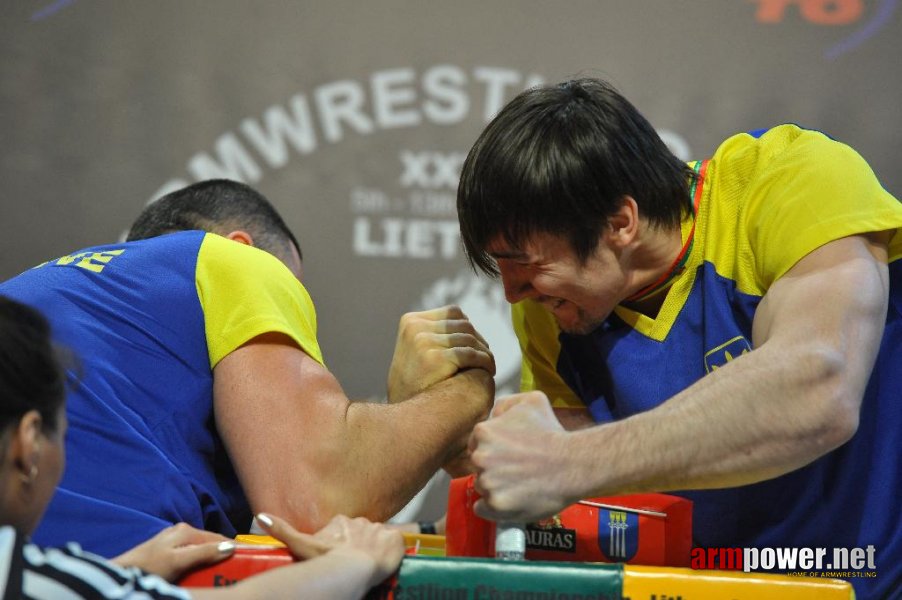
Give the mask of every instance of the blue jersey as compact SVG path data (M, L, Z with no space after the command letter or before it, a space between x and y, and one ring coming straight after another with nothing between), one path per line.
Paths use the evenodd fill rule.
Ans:
M514 321L524 354L523 388L545 390L557 407L586 406L596 422L609 422L655 408L707 374L753 350L752 326L758 305L772 283L809 252L833 240L854 234L902 228L902 205L882 189L870 169L853 150L818 133L787 125L768 131L759 139L743 134L726 141L708 163L700 185L697 215L683 224L684 239L694 230L694 239L686 268L669 289L658 316L652 319L621 306L593 333L583 336L560 334L551 316L538 304L527 301L514 307ZM672 492L694 500L694 537L699 547L876 547L877 577L851 580L861 597L881 593L902 582L902 473L900 437L902 430L902 258L902 236L897 231L890 244L890 297L883 342L863 401L857 434L847 443L801 469L767 481L731 489Z
M288 269L271 254L210 234L196 231L178 233L141 241L92 248L45 263L0 285L0 293L40 309L50 320L56 340L73 351L81 364L75 372L80 381L68 399L67 465L61 484L33 538L41 545L58 546L74 540L91 552L111 556L140 543L172 523L183 522L230 536L249 527L252 515L213 419L213 368L225 355L259 334L277 330L290 336L315 359L322 361L315 335L315 314L308 294Z

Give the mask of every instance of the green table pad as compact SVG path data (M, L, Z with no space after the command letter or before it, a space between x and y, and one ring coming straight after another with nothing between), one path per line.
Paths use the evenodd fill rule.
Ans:
M392 598L399 600L618 600L622 599L623 567L618 564L589 564L535 561L504 561L482 558L455 558L420 556L408 556L403 560L398 574L393 583L372 594L369 598Z

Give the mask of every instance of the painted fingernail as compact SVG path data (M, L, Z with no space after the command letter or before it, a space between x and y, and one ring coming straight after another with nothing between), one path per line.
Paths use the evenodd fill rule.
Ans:
M272 518L268 515L264 513L259 513L255 518L264 525L268 527L272 527L274 523L273 522Z
M219 553L224 554L228 554L233 552L236 547L236 543L233 541L223 541L218 544L217 549Z

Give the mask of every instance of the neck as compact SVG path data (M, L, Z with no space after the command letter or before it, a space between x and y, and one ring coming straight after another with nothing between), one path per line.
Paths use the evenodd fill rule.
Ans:
M630 287L630 292L623 304L632 310L654 317L663 303L668 285L657 291L648 292L639 298L630 299L670 276L683 249L683 243L680 227L664 229L646 226L644 239L634 252L633 283Z
M692 167L697 176L691 183L689 193L692 203L692 224L687 239L683 242L681 226L674 228L660 230L660 236L648 235L649 243L646 251L651 267L646 278L641 273L636 277L637 281L650 280L652 283L646 283L623 302L635 304L636 309L643 313L656 315L663 303L666 296L666 291L679 275L689 256L693 243L695 228L695 219L701 199L703 186L709 161L696 161ZM655 229L646 227L646 234L652 234Z

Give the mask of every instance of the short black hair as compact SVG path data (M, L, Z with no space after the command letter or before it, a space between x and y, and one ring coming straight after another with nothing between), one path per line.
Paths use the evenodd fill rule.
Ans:
M534 233L549 233L566 238L583 264L592 255L609 217L617 211L625 195L635 198L641 214L653 225L678 226L683 216L692 210L688 190L695 173L668 149L649 122L608 83L597 79L576 79L553 85L535 87L521 93L501 110L477 139L463 166L456 200L464 248L471 266L496 277L497 265L485 248L498 235L516 248Z
M23 415L32 410L37 410L41 415L44 431L57 431L57 414L64 402L67 390L67 378L64 366L70 359L61 348L56 347L52 341L50 325L44 316L34 308L4 296L0 296L0 431L5 431L10 425L19 421Z
M146 239L173 232L197 229L222 234L239 229L247 231L254 238L254 245L278 256L289 250L289 244L293 244L301 256L301 248L295 237L271 203L260 193L246 184L226 179L212 179L196 183L170 193L154 201L145 208L132 225L127 236L127 241Z

